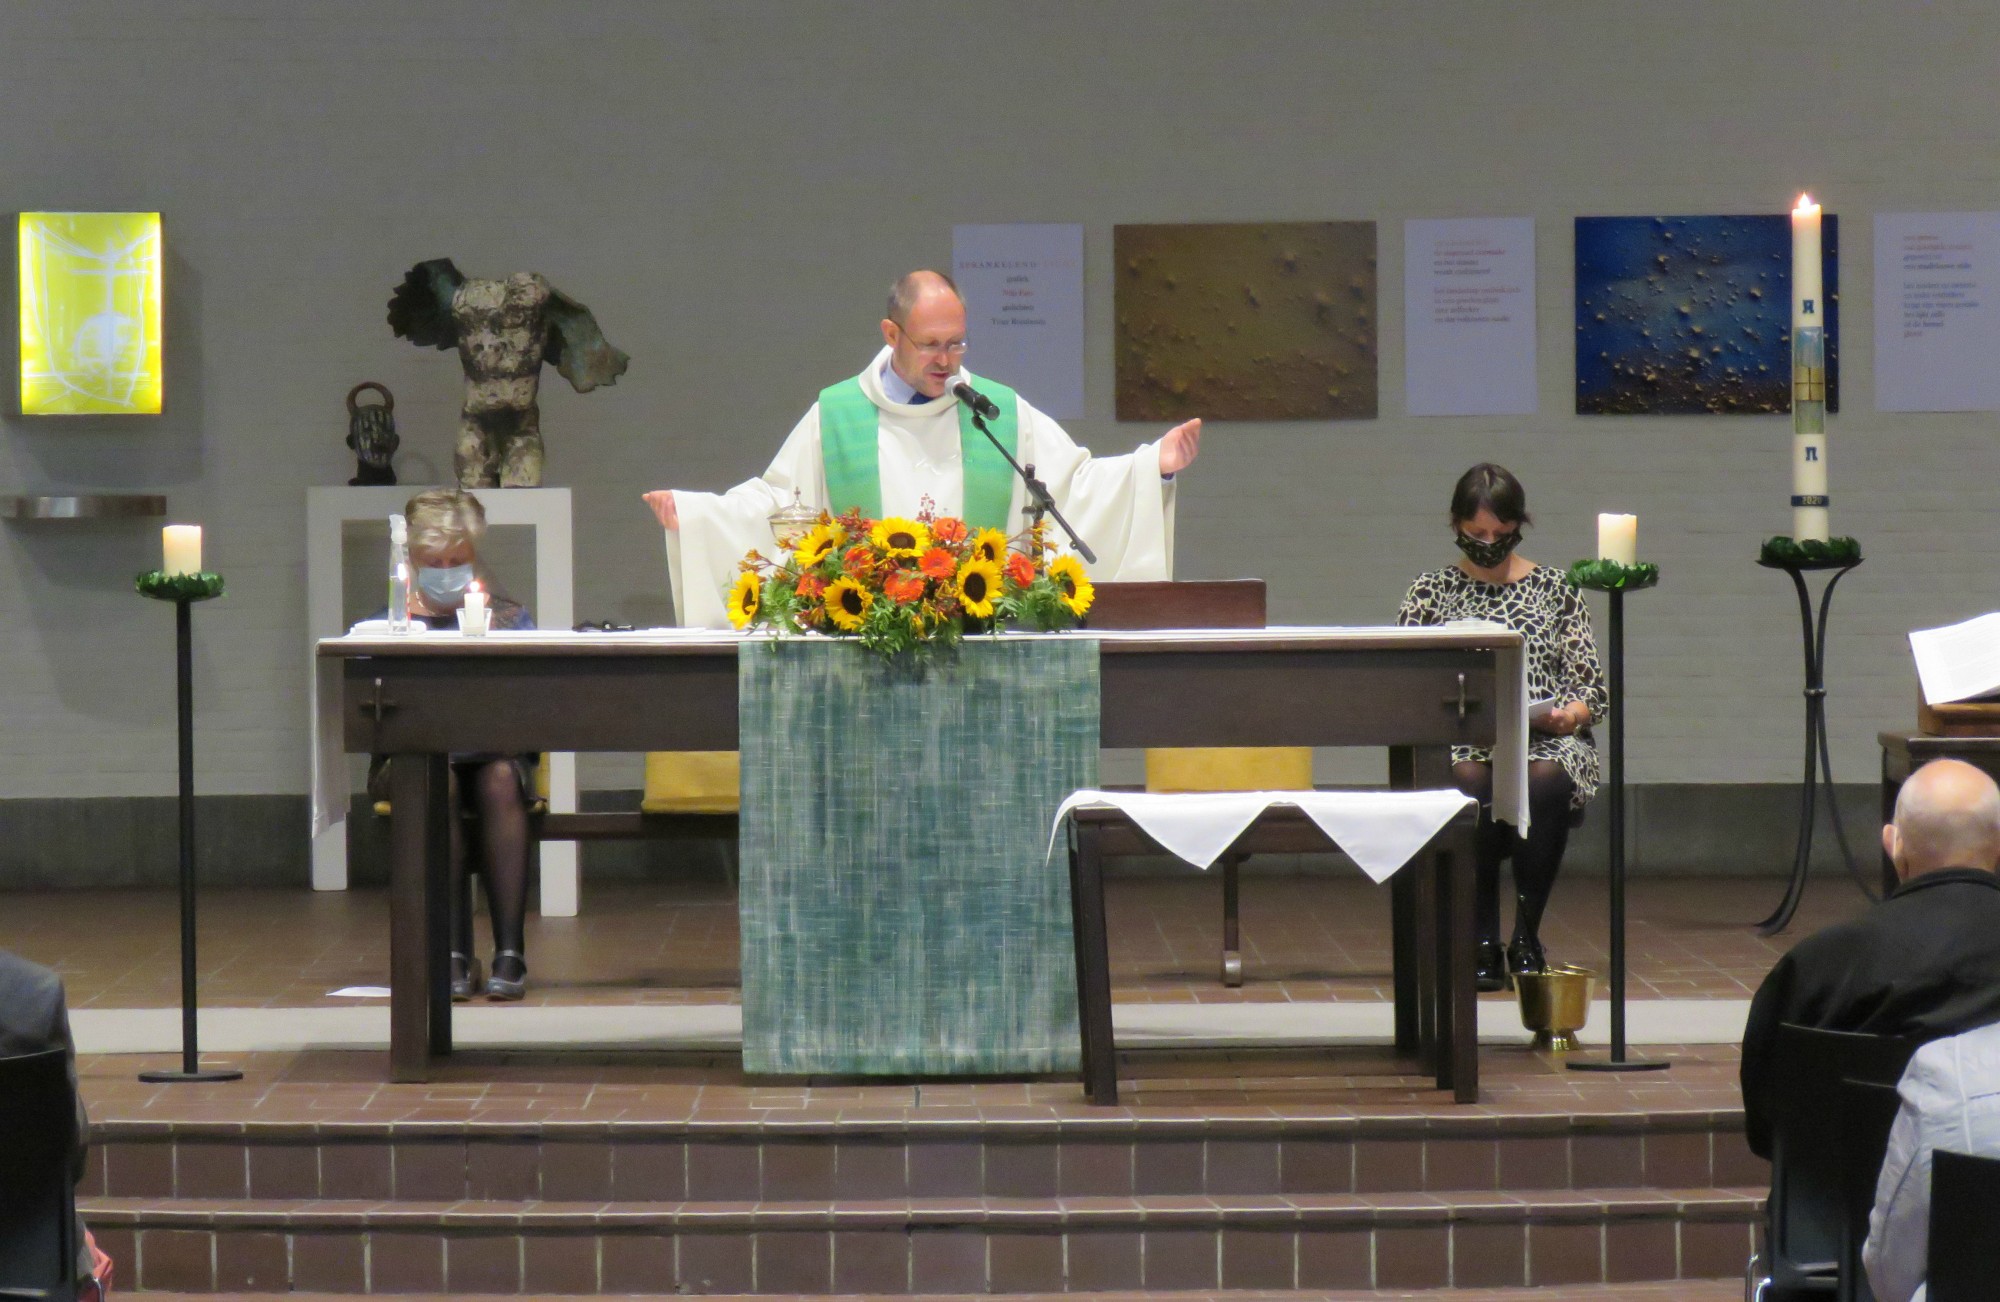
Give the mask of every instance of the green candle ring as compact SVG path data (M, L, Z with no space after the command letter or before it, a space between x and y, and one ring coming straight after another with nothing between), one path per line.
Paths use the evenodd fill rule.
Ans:
M1837 537L1826 540L1796 540L1788 536L1775 536L1765 540L1760 548L1759 563L1776 567L1795 566L1809 568L1859 564L1862 559L1860 544L1853 537Z
M1660 571L1656 564L1638 563L1629 566L1613 560L1597 558L1575 561L1567 571L1567 579L1573 586L1601 591L1630 591L1654 587L1658 583Z
M144 596L161 601L202 601L221 596L224 591L224 580L219 574L210 572L167 574L159 569L138 575L135 581L135 589Z

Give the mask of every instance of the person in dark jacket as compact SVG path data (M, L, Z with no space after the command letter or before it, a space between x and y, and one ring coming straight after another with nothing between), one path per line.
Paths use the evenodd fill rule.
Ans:
M60 1048L66 1051L71 1089L76 1111L76 1140L71 1158L73 1180L80 1181L85 1172L88 1128L88 1119L77 1083L74 1046L69 1025L63 984L57 972L0 948L0 1057L15 1057ZM78 1282L108 1280L110 1262L97 1251L80 1218L78 1222Z
M2000 851L2000 789L1983 771L1956 760L1937 760L1918 770L1904 785L1882 839L1901 883L1883 901L1853 921L1826 929L1801 942L1772 968L1753 999L1746 1024L1740 1068L1749 1145L1759 1156L1771 1157L1773 1115L1785 1102L1773 1096L1774 1046L1780 1023L1887 1036L1943 1037L2000 1021Z

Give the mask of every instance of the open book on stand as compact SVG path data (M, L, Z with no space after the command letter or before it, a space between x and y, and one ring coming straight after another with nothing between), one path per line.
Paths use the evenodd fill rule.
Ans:
M2000 612L1941 628L1912 631L1909 636L1920 684L1919 725L1924 732L1945 735L2000 735Z

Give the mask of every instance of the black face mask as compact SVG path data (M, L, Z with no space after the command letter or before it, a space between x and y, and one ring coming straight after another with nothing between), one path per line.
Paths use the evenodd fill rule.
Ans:
M1473 564L1483 569L1493 569L1501 565L1520 543L1521 539L1520 531L1517 527L1514 532L1492 541L1486 541L1473 538L1462 532L1455 531L1455 540L1459 548Z

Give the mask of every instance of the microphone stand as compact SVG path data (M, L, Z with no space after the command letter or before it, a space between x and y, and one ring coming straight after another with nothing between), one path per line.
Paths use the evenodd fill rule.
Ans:
M1024 483L1030 500L1028 511L1037 523L1045 513L1053 518L1066 534L1073 549L1086 564L1094 564L1098 557L1078 535L1056 506L1047 486L1034 475L1032 466L1024 468L991 431L978 411L968 404L973 423L988 439Z

